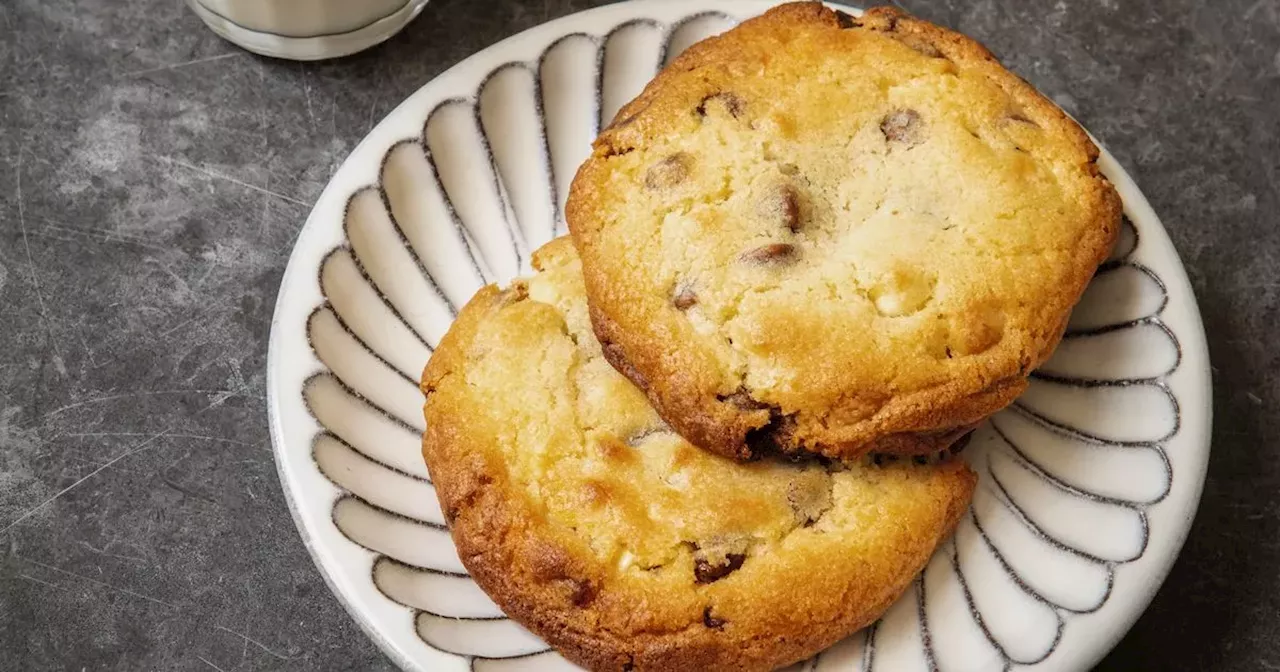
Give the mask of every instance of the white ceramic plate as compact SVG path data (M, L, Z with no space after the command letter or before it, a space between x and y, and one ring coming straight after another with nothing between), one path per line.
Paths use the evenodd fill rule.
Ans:
M484 282L504 282L528 269L529 252L565 230L561 212L570 180L599 127L669 59L690 44L766 8L770 3L681 0L611 5L548 23L486 49L424 86L378 125L344 163L316 204L288 264L272 327L268 375L272 435L281 479L300 530L321 572L360 625L404 668L422 670L571 668L538 639L512 622L468 579L452 545L419 452L422 398L415 385L421 369L458 310ZM1200 495L1209 449L1209 369L1203 329L1185 273L1157 217L1130 178L1105 152L1101 164L1123 196L1129 221L1116 252L1091 284L1061 347L1020 399L979 431L966 454L982 477L971 512L907 594L877 624L805 664L816 670L920 670L1085 669L1112 647L1149 602L1183 543Z

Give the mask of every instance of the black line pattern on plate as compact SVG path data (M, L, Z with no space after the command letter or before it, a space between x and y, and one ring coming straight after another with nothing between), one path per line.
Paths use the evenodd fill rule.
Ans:
M449 206L450 213L460 225L466 239L473 247L474 255L485 262L485 268L490 272L484 275L485 281L492 282L496 260L490 260L478 242L476 233L470 229L481 224L463 220L458 214L453 203L453 196L446 187L441 177L434 159L435 154L428 136L428 131L434 119L447 107L455 106L472 107L472 119L477 125L477 132L483 139L483 146L496 192L501 200L501 188L496 188L498 177L493 169L494 160L487 138L483 138L483 128L479 123L478 114L475 109L478 104L478 91L469 98L455 97L449 98L437 104L428 114L422 130L422 140L436 183ZM504 221L511 243L511 248L516 260L517 269L523 262L520 247L521 237L511 221L505 216L506 204L502 201Z
M1144 275L1155 284L1161 294L1160 304L1145 316L1117 323L1088 328L1068 329L1063 338L1072 338L1099 334L1131 327L1139 323L1155 319L1167 306L1169 299L1167 285L1149 267L1132 261L1128 259L1121 259L1107 262L1101 265L1091 281L1095 282L1112 273L1126 269L1133 269Z
M385 189L386 173L391 157L402 146L416 146L421 153L429 169L432 182L436 185L450 221L461 242L478 287L485 283L485 275L477 256L478 251L466 227L455 209L451 197L444 188L439 176L439 171L433 155L425 143L425 123L422 137L401 140L391 146L384 156L379 171L379 189L385 197L389 216L407 244L408 238L399 221ZM412 244L405 245L414 254L414 258L420 263L422 272L428 277L430 282L439 289L438 285L414 250ZM455 317L460 307L441 292Z
M1158 384L1165 375L1141 378L1113 380L1069 377L1042 373L1035 371L1029 375L1034 379L1052 383L1071 386L1092 388L1101 387L1127 387Z
M1183 359L1183 352L1177 338L1169 328L1156 315L1126 322L1116 328L1106 328L1085 333L1068 334L1064 335L1064 340L1079 340L1114 332L1132 330L1140 327L1149 326L1160 330L1174 347L1174 360L1166 370L1154 376L1130 379L1106 379L1082 377L1063 376L1034 371L1030 374L1032 378L1083 387L1118 386L1129 386L1135 384L1157 384L1180 367Z
M951 550L949 561L958 581L970 615L974 620L980 631L1002 659L1006 661L1003 669L1008 671L1010 657L1003 647L995 638L974 601L973 595L964 574L960 567L959 558L959 551L953 540L950 544Z
M1143 506L1149 506L1163 500L1167 496L1172 480L1172 468L1165 450L1160 444L1156 443L1125 447L1124 449L1149 450L1161 458L1165 471L1166 486L1160 496L1150 501L1137 502L1104 496L1078 488L1056 476L1029 456L1026 451L1001 428L998 418L991 418L989 424L993 430L1013 452L1029 471L1052 485L1081 499L1138 510ZM1039 418L1030 418L1030 421L1044 427ZM1106 445L1099 442L1094 445Z
M1078 614L1087 614L1096 612L1108 600L1114 581L1114 570L1117 563L1103 562L1092 560L1078 553L1068 553L1103 567L1106 571L1107 583L1104 594L1095 607L1088 609L1074 609L1057 603L1033 588L1012 566L1010 562L1000 550L986 530L975 510L971 516L974 524L983 540L1009 576L1025 592L1044 604L1057 609ZM1002 489L997 499L999 503L1009 514L1026 523L1025 515L1011 504ZM1052 547L1056 545L1037 530L1032 530L1032 534Z
M352 330L328 301L312 311L307 320L307 334L309 347L319 355L314 339L315 320L327 312L335 321L338 327L364 351L401 378L413 386L418 387L418 381L414 380L408 373L401 370L392 364L375 351L359 336ZM428 352L434 352L434 349L428 346Z
M541 70L548 48L539 58L536 67L524 62L509 62L491 71L482 81L478 88L475 106L476 123L483 135L487 136L482 118L482 96L491 80L506 69L517 68L524 70L530 74L533 91L534 114L539 124L539 134L543 168L548 176L549 190L544 191L549 199L549 207L552 219L552 228L549 232L548 241L556 236L555 226L561 215L558 204L554 168L551 156L544 106ZM506 190L507 177L503 176L490 146L486 138L485 148L489 153L490 166L497 179L499 191L507 201L507 206L521 231L525 231L525 224L519 220L519 216L510 205ZM538 246L536 241L525 241L530 253Z
M471 227L484 224L464 221L454 205L454 195L446 188L428 138L428 129L438 112L451 105L471 106L470 112L487 165L493 190L518 267L523 265L528 250L522 250L527 227L515 208L483 122L480 96L493 78L508 68L522 68L532 75L534 111L538 126L541 165L547 174L553 236L561 231L563 216L557 171L551 150L544 85L545 64L550 52L569 39L582 38L595 43L593 112L589 115L596 135L608 120L603 119L607 53L612 39L621 31L641 26L662 31L654 72L671 59L672 42L682 28L698 20L712 18L730 22L734 19L722 11L694 13L668 25L644 16L622 22L602 35L579 32L564 34L551 42L528 62L508 62L488 72L471 96L448 98L437 103L428 114L419 137L405 139L388 148L378 172L379 182L363 189L375 189L397 237L434 293L455 317L459 306L446 295L429 266L419 257L384 185L389 157L404 145L417 145L429 167L431 177L464 250L477 287L495 279L500 260L488 260ZM1097 437L1077 427L1055 422L1021 403L1011 407L1044 431L1087 444L1156 450L1171 483L1171 466L1162 444L1181 429L1179 404L1164 380L1181 365L1183 354L1176 335L1158 317L1170 300L1165 283L1151 269L1131 259L1141 246L1142 234L1126 217L1121 246L1099 270L1094 279L1128 268L1146 275L1162 293L1159 305L1151 314L1117 323L1068 331L1064 339L1078 339L1153 324L1175 345L1175 361L1169 371L1153 377L1109 380L1034 372L1033 377L1046 383L1083 389L1153 387L1165 393L1174 412L1174 428L1167 436L1147 441L1115 441ZM1001 660L1003 670L1016 664L1034 665L1051 655L1062 639L1066 624L1063 613L1091 613L1106 603L1114 584L1115 567L1123 562L1106 561L1070 546L1038 528L987 465L983 476L994 484L997 501L1022 525L1050 547L1100 565L1106 570L1106 589L1096 608L1080 611L1058 605L1034 590L1016 571L991 538L975 510L968 517L986 549L1018 590L1051 610L1058 620L1052 643L1043 657L1033 661L1015 661L996 639L978 607L964 573L959 548L951 544L949 559L959 581L969 614ZM1094 494L1068 483L1031 458L996 422L992 424L1017 466L1060 491L1092 502L1123 507L1140 514L1144 552L1149 538L1145 508L1167 497L1168 487L1154 501L1138 503ZM321 275L331 256L345 250L359 275L397 320L430 352L431 343L413 327L367 271L359 255L348 243L332 250L321 264ZM938 670L926 606L928 598L923 573L917 580L916 612L928 670ZM411 375L396 368L347 325L340 311L328 301L316 311L329 307L344 333L388 368L415 385ZM371 579L382 596L397 604L405 604L376 583L372 573L384 563L461 580L467 575L413 566L373 551L376 557L371 567ZM360 395L336 375L330 376L343 392L404 429L417 434L407 423ZM862 666L869 671L874 668L878 629L874 623L863 634ZM318 436L330 436L360 458L395 473L427 483L431 482L373 459L332 432L324 431ZM442 526L406 517L373 504L335 484L346 496L389 516L443 530ZM527 659L554 654L548 649L507 657L465 656L474 670L477 662ZM493 622L506 618L456 618L407 605L416 626L420 615L464 621ZM361 191L349 198L343 220L344 235L349 225L351 202ZM305 390L317 376L310 377L304 385Z
M660 22L650 18L636 18L619 24L606 33L601 39L599 43L596 62L596 93L595 91L597 115L595 131L596 136L611 120L604 119L604 96L608 46L619 32L641 26L661 30L663 26ZM655 74L661 66L660 57L655 63ZM666 43L664 38L664 49Z
M935 656L932 639L928 625L928 620L926 612L926 600L925 571L915 578L916 593L916 614L919 624L920 639L926 666L929 672L940 672Z
M369 276L367 272L360 262L353 249L345 245L333 249L323 258L318 270L318 283L326 300L332 304L330 298L325 290L325 283L323 279L323 274L330 260L343 253L347 254L357 272L368 286L374 291L387 309L425 348L432 349L432 347L422 335L408 323L388 298L379 289Z
M469 666L472 672L478 672L476 665L477 662L500 662L526 660L535 657L547 654L552 649L548 648L541 651L501 658L495 657L473 656L469 656Z
M542 142L545 153L546 165L552 201L554 222L550 237L554 238L563 233L563 223L564 215L560 206L561 194L559 188L559 177L552 157L549 134L545 117L545 99L543 85L543 77L546 71L546 62L551 53L570 39L587 39L596 45L597 54L601 48L602 40L597 36L582 32L573 32L562 36L552 41L538 56L535 75L537 86L537 111L542 120ZM599 121L602 103L597 86L596 94L593 98L594 106L591 117L595 121L592 136L599 134ZM601 76L600 61L598 56L594 63L593 79L598 82Z
M1057 618L1057 625L1055 638L1042 657L1034 660L1016 661L1003 649L992 636L989 640L1005 657L1006 666L1016 663L1026 665L1034 665L1048 658L1056 649L1065 629L1065 623L1059 611L1060 607L1052 602L1029 586L1017 572L1013 570L1008 561L988 536L975 511L971 509L969 517L984 545L1014 584L1031 598L1052 610ZM976 605L971 601L969 605L970 609L976 609ZM1107 593L1109 597L1111 583L1109 578ZM990 637L990 631L984 629L984 633ZM1106 601L1105 596L1102 602Z
M671 43L676 34L687 25L700 20L711 18L717 19L731 23L735 23L734 18L722 11L710 10L687 16L669 25L657 61L658 67L655 73L670 62L669 61L679 54L671 54Z
M1120 227L1115 244L1106 261L1117 262L1130 258L1140 242L1136 227L1127 213L1122 213Z
M307 378L303 386L303 403L308 412L324 429L316 434L313 438L309 454L313 465L322 476L342 491L348 489L334 480L318 462L315 453L318 442L325 438L330 438L360 458L385 470L389 473L404 477L430 486L434 490L434 485L429 478L414 474L371 455L344 438L335 431L330 430L321 420L321 415L316 413L307 392L321 380L331 380L341 393L346 395L357 404L361 404L390 421L400 429L405 429L394 417L390 416L348 388L331 372L325 370L316 373ZM416 430L408 429L411 436L419 436ZM436 525L425 520L424 524Z
M1172 486L1172 468L1162 444L1181 431L1181 416L1178 401L1164 381L1183 361L1182 347L1173 332L1158 318L1169 302L1167 286L1150 268L1129 260L1140 246L1140 233L1127 215L1123 222L1132 238L1126 250L1101 266L1095 278L1125 268L1137 269L1152 280L1161 293L1159 304L1151 314L1121 323L1067 332L1065 339L1081 338L1154 324L1175 347L1175 360L1166 372L1148 378L1105 380L1033 372L1032 377L1048 383L1087 389L1091 388L1148 386L1160 390L1169 400L1173 414L1173 427L1167 435L1153 441L1114 441L1095 436L1081 429L1053 421L1023 404L1017 402L1011 407L1042 429L1079 442L1119 448L1155 450L1166 473L1165 487L1158 497L1149 502L1137 503L1099 495L1079 489L1052 475L1050 471L1027 456L1026 452L1001 429L997 417L989 421L997 435L1011 449L1015 463L1044 482L1070 495L1098 503L1122 507L1138 514L1141 527L1141 551L1134 557L1121 562L1103 560L1059 540L1042 530L1015 501L988 463L983 476L993 482L1000 495L1000 503L1040 540L1058 550L1100 565L1106 569L1106 591L1093 609L1079 610L1057 605L1028 585L999 550L983 526L975 509L969 515L983 543L1005 573L1024 593L1052 609L1081 614L1093 613L1106 604L1114 585L1115 567L1141 558L1149 542L1150 531L1145 508L1162 501ZM953 547L953 568L961 584L967 607L984 636L1001 658L1005 670L1016 663L1034 665L1048 658L1057 649L1067 625L1060 615L1054 641L1041 659L1030 661L1015 661L998 641L982 618L959 562L959 549ZM919 605L922 633L927 632L927 617L924 611L925 597L919 597ZM931 657L926 657L931 670L937 662ZM925 638L926 656L933 654Z
M409 571L417 572L446 577L468 579L470 574L453 572L415 565L384 555L379 555L377 563L390 563ZM418 608L419 610L441 618L450 618L458 620L469 620L484 621L505 620L506 617L466 617L446 616ZM388 599L400 603L396 598L388 595ZM395 514L388 512L391 516Z
M1066 340L1099 335L1125 330L1138 326L1150 324L1161 324L1157 319L1150 317L1146 317L1124 321L1113 324L1093 328L1077 330L1069 330L1063 335L1063 339Z
M379 182L377 190L384 209L394 231L405 250L410 256L437 298L447 306L452 316L456 317L459 307L444 293L415 250L396 214L389 195L385 187L386 181L384 177L388 168L390 158L396 150L403 146L417 146L422 152L434 174L435 167L421 141L411 140L401 140L388 149L379 168ZM455 226L461 235L461 225L446 198L446 203ZM472 265L479 274L479 266L472 257ZM470 255L471 250L467 248Z
M396 475L412 479L415 481L434 486L430 479L410 473L369 456L352 445L334 433L326 429L316 434L312 443L312 450L313 462L316 444L322 439L327 438L334 440L364 460ZM346 491L346 487L335 481L322 469L317 465L318 471L337 488Z
M335 382L342 391L365 405L370 409L402 428L414 436L420 435L420 431L398 416L386 410L354 389L330 370L326 369L310 376L304 384L304 390L320 378L327 377ZM308 412L313 411L308 405Z
M328 283L324 279L324 275L330 267L343 254L351 264L355 272L378 298L382 304L413 338L430 351L434 350L426 341L397 311L386 296L379 291L360 264L353 251L349 247L341 246L334 249L327 253L319 265L318 283L326 304L332 305L336 303L329 293ZM342 311L334 311L340 316Z
M1166 442L1181 430L1181 419L1180 410L1176 397L1162 380L1144 385L1164 394L1171 406L1173 426L1165 435L1155 439L1145 440L1119 440L1100 437L1079 428L1073 427L1046 417L1019 400L1014 402L1010 407L1033 418L1057 433L1071 438L1118 447L1134 447ZM1078 387L1088 388L1097 386L1079 385Z
M866 672L872 672L875 656L875 646L876 636L878 632L878 621L868 626L865 637L865 641L863 653L863 670Z
M1119 561L1108 560L1076 548L1045 531L1017 502L1003 482L988 465L987 473L1010 509L1014 512L1024 525L1043 541L1058 550L1075 555L1091 562L1108 566L1130 562L1143 555L1149 540L1149 530L1145 514L1140 508L1123 505L1118 506L1135 511L1139 516L1141 527L1140 551L1132 558ZM1046 479L1041 479L1055 488L1059 486Z
M354 191L348 200L344 210L343 225L344 238L347 242L347 247L365 279L404 324L417 334L416 329L405 319L379 285L368 272L361 255L354 245L350 234L353 221L353 206L357 198L370 193L376 194L390 223L392 231L399 240L402 247L422 272L423 278L437 297L450 309L452 315L456 317L457 309L443 292L423 264L406 237L390 206L390 201L380 179L378 186L366 186ZM430 348L433 348L426 335L418 333L419 339ZM404 141L391 148L383 158L383 170L392 151Z
M481 146L485 154L491 177L491 185L499 201L502 216L512 240L518 269L523 269L526 258L532 250L516 217L507 192L481 115L482 107L482 96L487 86L492 79L506 70L514 68L529 70L528 64L517 62L508 62L492 70L482 79L469 103ZM544 139L546 135L545 123L540 124L540 134ZM534 80L536 100L537 83L535 75Z
M346 490L345 494L335 499L335 508L344 501L354 501L375 511L379 514L407 523L426 526L434 530L447 532L447 527L439 524L412 518L377 505L354 493ZM468 575L448 571L414 565L410 563L390 557L353 539L352 542L370 551L398 562L409 567L416 567L424 571L447 576L464 577Z
M405 572L424 574L439 577L448 580L470 580L470 575L463 573L457 573L409 564L388 556L373 551L377 556L371 566L370 579L376 590L388 600L413 611L415 616L419 613L424 613L438 618L462 621L490 622L508 620L505 615L490 617L468 616L454 616L435 613L427 609L409 604L385 590L377 578L379 568L388 565L394 566Z
M465 623L469 622L477 627L491 629L495 627L502 627L502 623L509 623L509 619L504 618L481 621L473 619L469 621L462 621L448 617L437 616L422 610L415 610L413 622L415 631L421 640L439 650L459 657L484 660L499 661L521 660L544 654L551 650L549 646L538 640L542 647L529 651L509 655L493 656L470 654L462 650L456 650L445 648L446 644L437 643L433 645L427 642L421 631L425 628L424 623L432 620L437 621L451 621Z

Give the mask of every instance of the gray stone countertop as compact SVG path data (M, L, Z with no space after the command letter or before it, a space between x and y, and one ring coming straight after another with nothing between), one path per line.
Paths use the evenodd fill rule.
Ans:
M510 34L594 3L584 0L434 0L406 31L376 49L340 61L305 65L254 57L218 39L177 0L0 0L0 670L124 670L389 669L393 667L330 594L296 532L277 479L268 438L264 384L268 331L278 284L298 229L327 179L365 133L397 103L450 65ZM907 0L907 9L975 36L1090 128L1131 171L1162 217L1188 269L1207 326L1215 380L1213 454L1200 511L1182 555L1147 613L1101 666L1108 670L1280 670L1280 362L1276 348L1280 306L1280 3L1276 0Z

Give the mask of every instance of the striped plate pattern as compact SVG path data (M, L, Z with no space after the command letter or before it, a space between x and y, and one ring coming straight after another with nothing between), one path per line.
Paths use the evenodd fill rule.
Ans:
M452 545L418 446L424 428L416 379L460 308L479 287L528 272L530 251L565 231L562 214L570 180L599 128L671 58L704 36L720 32L768 3L735 3L732 15L707 1L615 5L551 23L479 54L420 91L381 125L339 172L313 213L285 276L272 337L271 381L273 433L281 475L304 538L329 582L361 624L403 667L415 669L542 670L575 669L534 636L508 619L467 575ZM971 511L905 596L877 623L796 669L888 671L1081 667L1097 659L1140 612L1171 563L1194 511L1208 450L1207 382L1203 335L1182 270L1154 213L1113 159L1102 162L1128 204L1121 240L1073 314L1065 341L1018 401L979 430L966 453L982 478Z

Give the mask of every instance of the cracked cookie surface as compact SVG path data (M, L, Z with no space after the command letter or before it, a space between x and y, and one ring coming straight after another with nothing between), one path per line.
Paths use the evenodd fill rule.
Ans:
M510 615L577 663L594 670L768 670L806 658L873 621L907 586L966 509L976 478L961 460L838 463L826 459L734 461L691 446L664 425L641 391L610 366L590 327L578 256L568 238L560 238L534 254L535 275L504 290L486 286L467 304L427 365L421 385L426 396L424 456L463 563L481 587Z
M1022 392L1029 372L1049 357L1089 279L1110 250L1119 229L1120 204L1114 189L1096 169L1097 150L1079 126L970 39L884 7L853 18L811 2L779 7L681 55L602 133L573 183L566 214L582 260L593 325L609 360L645 391L658 411L676 431L700 447L741 460L772 452L813 452L847 460L869 452L914 453L940 450Z

